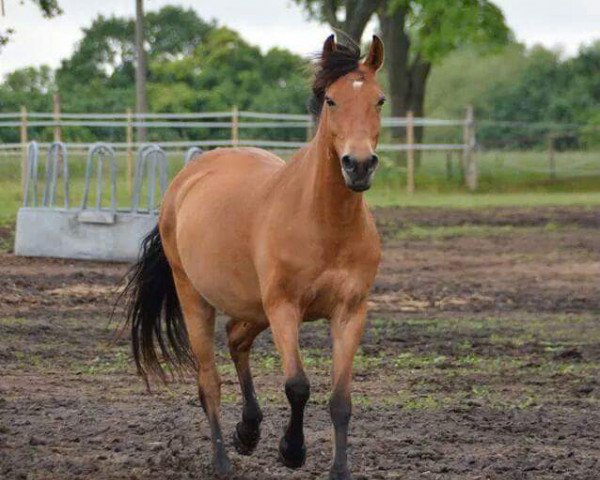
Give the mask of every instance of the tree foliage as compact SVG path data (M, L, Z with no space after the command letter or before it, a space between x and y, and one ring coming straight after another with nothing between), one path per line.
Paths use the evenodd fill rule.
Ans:
M150 112L189 112L230 110L234 105L241 109L298 113L305 113L305 103L309 93L308 61L284 49L274 48L263 54L259 48L248 43L236 31L202 20L194 10L168 6L154 12L149 12L145 17L148 47L148 92ZM70 57L63 61L55 73L46 67L41 69L29 68L12 73L0 87L0 110L16 112L23 103L32 111L50 111L52 92L58 90L61 94L62 110L68 112L123 112L134 105L135 60L134 47L134 21L130 18L98 16L89 27L83 29L83 36ZM79 139L88 139L94 136L108 138L115 132L99 129L69 129ZM149 133L174 139L188 136L208 135L208 131L194 132L163 129ZM305 133L300 130L286 133L302 139ZM226 131L213 131L209 136L229 135ZM17 78L27 77L20 88ZM29 98L27 92L34 90L36 94Z
M419 56L426 62L437 63L449 53L460 47L470 44L482 48L487 48L505 45L510 38L510 31L505 21L503 13L493 2L486 0L457 0L450 2L443 0L388 0L387 6L382 13L383 16L392 15L397 12L403 12L405 16L404 30L409 38L413 57Z
M417 116L425 116L424 106L427 82L433 65L437 64L452 51L469 44L489 48L506 44L510 38L510 33L501 10L490 0L393 0L295 0L304 7L309 15L336 28L353 28L351 35L356 41L360 41L364 29L373 14L377 13L383 39L386 46L386 69L388 76L387 84L389 91L392 116L405 116L409 110ZM358 23L351 21L358 11L364 14ZM423 132L421 127L416 129L416 140L421 141ZM396 136L401 138L404 134L403 129L397 129Z
M600 41L580 49L579 54L571 58L563 59L560 52L549 50L539 46L528 49L521 45L514 44L484 57L474 47L463 48L449 55L432 74L426 108L435 117L454 118L462 116L466 104L474 105L477 119L480 124L477 137L483 145L491 147L527 147L547 144L549 133L555 133L564 139L559 143L566 147L578 142L598 143L600 139L599 131L594 134L584 126L600 125ZM497 122L523 122L511 126Z
M37 4L43 13L45 17L50 18L54 16L62 14L63 12L59 4L58 0L32 0L34 4Z

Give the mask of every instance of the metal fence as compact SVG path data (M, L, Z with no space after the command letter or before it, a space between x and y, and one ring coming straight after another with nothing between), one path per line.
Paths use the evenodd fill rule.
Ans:
M109 144L99 143L89 146L83 176L71 176L69 165L69 151L67 145L61 142L55 142L48 147L44 162L44 152L36 142L31 142L27 148L27 157L23 205L18 209L15 242L15 254L20 255L122 261L136 259L142 239L156 225L159 203L167 188L168 176L168 161L166 152L156 144L145 145L137 152L133 182L128 190L126 183L119 178L116 152ZM183 157L185 164L202 151L193 146ZM93 186L95 182L95 200L91 201ZM104 187L108 183L108 197Z

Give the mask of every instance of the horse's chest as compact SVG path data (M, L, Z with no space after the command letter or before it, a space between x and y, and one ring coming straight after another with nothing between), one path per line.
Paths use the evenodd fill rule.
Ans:
M269 303L290 302L299 306L305 313L305 319L330 318L338 309L349 310L364 302L374 280L380 256L379 245L375 232L356 233L352 236L330 236L325 243L322 235L307 235L300 240L295 237L265 250L265 262L260 264L258 271L259 277L262 281L263 301Z
M372 279L366 272L357 269L347 268L329 268L314 276L312 282L306 284L303 298L308 318L328 317L340 309L352 310L364 301L369 291Z

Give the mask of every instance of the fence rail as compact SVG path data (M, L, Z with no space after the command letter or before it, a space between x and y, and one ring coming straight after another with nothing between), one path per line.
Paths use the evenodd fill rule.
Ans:
M28 112L24 106L20 112L0 112L0 128L18 128L20 132L20 143L0 144L0 151L21 149L24 173L27 159L27 145L30 139L30 129L44 127L53 129L53 142L46 143L40 142L40 146L47 147L53 143L63 141L63 128L78 127L101 128L116 128L125 130L126 142L110 142L115 148L126 148L129 160L128 169L132 170L133 152L144 144L133 141L133 128L226 129L231 131L229 139L205 139L190 141L160 141L161 145L168 148L243 146L251 146L279 150L300 149L307 142L270 140L251 138L240 138L239 130L305 129L308 142L315 131L314 119L311 115L240 111L235 107L230 111L189 113L157 113L135 114L130 111L123 113L63 113L56 97L53 112ZM477 187L477 168L472 151L475 147L474 119L468 113L464 119L437 119L413 117L410 111L407 117L384 117L381 122L383 128L405 128L407 141L403 143L381 143L377 149L384 152L407 152L408 164L407 190L414 192L414 151L436 151L461 152L466 173L465 182L471 190ZM415 143L414 129L421 127L459 127L463 132L463 142L451 143ZM64 142L71 148L88 148L96 142L82 143Z
M28 127L125 127L129 125L136 127L185 128L230 128L236 123L234 115L230 112L216 112L214 113L184 114L133 114L129 117L125 114L60 114L60 119L55 119L52 114L40 113L27 113L25 119ZM242 128L299 128L314 127L313 118L307 115L269 114L254 112L239 112L237 116L237 127ZM412 126L419 127L436 126L461 127L466 125L466 120L455 120L420 118L414 117ZM0 127L20 127L24 120L21 113L0 113ZM381 123L383 127L406 127L408 123L407 118L399 117L384 117ZM238 120L243 118L253 119L276 120L278 122L244 122ZM231 121L194 121L192 120L206 119L231 118Z

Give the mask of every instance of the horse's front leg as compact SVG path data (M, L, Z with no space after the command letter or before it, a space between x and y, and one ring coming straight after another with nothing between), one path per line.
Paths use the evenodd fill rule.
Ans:
M348 429L351 416L351 402L350 385L353 360L363 334L366 314L366 303L351 311L343 309L331 319L331 326L333 349L332 394L329 404L331 417L334 428L334 443L333 462L330 472L329 480L350 480L351 476L347 463L347 443Z
M304 371L299 351L299 328L302 320L299 309L292 305L279 303L276 307L270 308L267 312L275 344L281 356L285 378L285 392L291 407L291 414L289 422L279 445L280 459L284 465L290 468L299 468L304 464L306 453L303 430L304 409L310 394L310 386Z

